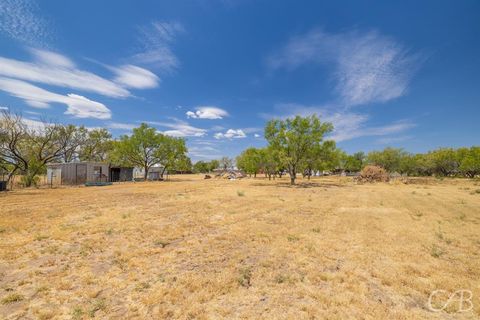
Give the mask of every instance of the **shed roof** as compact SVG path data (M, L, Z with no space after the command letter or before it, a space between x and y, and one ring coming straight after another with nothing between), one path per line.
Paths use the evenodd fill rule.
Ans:
M48 163L47 166L58 166L65 165L80 164L84 164L89 165L87 164L94 165L100 165L104 166L105 165L109 165L109 163L103 162L96 162L84 161L82 162L76 162L58 163Z

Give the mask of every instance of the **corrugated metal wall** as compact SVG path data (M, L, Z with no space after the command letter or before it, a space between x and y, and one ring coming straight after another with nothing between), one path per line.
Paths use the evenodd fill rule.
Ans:
M110 180L109 173L109 164L102 163L88 162L83 162L81 163L73 163L55 164L49 165L49 169L61 169L61 183L63 184L70 185L83 184L87 182L93 182L104 181L106 182ZM96 167L101 168L101 174L99 174L100 170L95 170Z
M133 168L121 168L120 171L120 181L132 181L133 179Z
M99 163L87 163L87 182L96 182L101 181L106 182L110 181L109 174L110 174L109 169L109 164ZM95 173L95 167L100 167L102 176L99 176L99 175Z

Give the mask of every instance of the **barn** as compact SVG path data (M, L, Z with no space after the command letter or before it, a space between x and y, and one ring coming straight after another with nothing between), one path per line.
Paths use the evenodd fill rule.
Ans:
M77 162L73 163L53 163L47 165L47 179L49 184L78 185L93 182L109 182L109 169L110 165L106 163L96 162Z
M97 162L75 162L73 163L53 163L47 165L47 176L48 184L53 185L79 185L89 183L111 182L128 181L133 181L133 168L113 166L107 163Z

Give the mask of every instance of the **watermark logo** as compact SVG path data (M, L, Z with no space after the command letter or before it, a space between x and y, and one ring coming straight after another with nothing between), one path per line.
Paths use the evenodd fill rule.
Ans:
M449 312L467 312L473 310L473 303L472 301L473 295L472 291L465 289L461 289L451 293L445 290L436 290L431 293L428 300L428 307L431 311L435 312L439 312L443 311L448 308Z

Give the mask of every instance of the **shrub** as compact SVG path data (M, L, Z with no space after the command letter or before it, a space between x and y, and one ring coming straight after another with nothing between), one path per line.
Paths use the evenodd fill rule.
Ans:
M384 168L377 166L370 165L365 167L364 167L360 173L358 180L362 182L388 182L389 178L388 174Z

